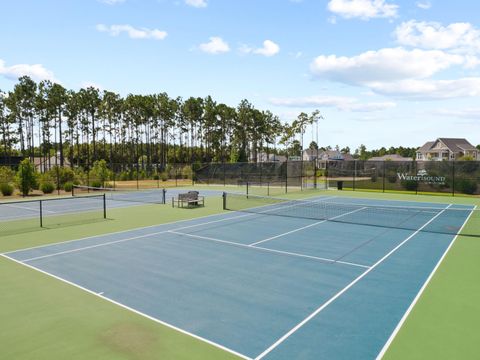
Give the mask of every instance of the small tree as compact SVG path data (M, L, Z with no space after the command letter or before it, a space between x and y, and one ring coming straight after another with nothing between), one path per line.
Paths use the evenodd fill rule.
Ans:
M24 159L20 164L17 172L16 179L17 186L22 194L23 196L27 196L32 189L36 187L36 176L35 169L32 163L28 159Z
M94 162L93 167L90 173L91 177L92 178L101 183L101 186L104 186L106 182L110 179L111 173L107 166L107 165L106 161L102 159Z

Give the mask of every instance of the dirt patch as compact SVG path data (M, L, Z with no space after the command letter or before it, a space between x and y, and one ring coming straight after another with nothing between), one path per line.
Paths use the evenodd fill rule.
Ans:
M152 349L158 340L158 335L153 332L151 328L137 324L129 323L118 323L113 325L107 330L100 334L100 340L102 344L132 360L148 359L153 352Z

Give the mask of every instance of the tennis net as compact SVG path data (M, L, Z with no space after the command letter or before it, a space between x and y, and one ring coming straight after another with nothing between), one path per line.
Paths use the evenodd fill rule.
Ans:
M74 196L83 195L89 193L105 194L107 200L123 201L130 202L142 203L161 204L165 204L166 196L166 190L157 188L151 189L123 189L102 187L98 187L75 185L72 189L72 195Z
M87 196L50 198L44 199L0 202L0 235L6 235L17 234L34 230L41 228L52 228L64 226L88 223L106 219L106 204L104 195L89 195Z
M318 221L325 221L377 227L400 229L412 231L422 231L454 235L459 234L467 220L473 225L462 231L462 235L480 237L480 211L471 206L461 205L449 206L441 204L437 207L425 206L408 206L376 205L356 203L347 203L333 202L323 198L297 200L230 193L224 193L224 209L259 214L257 215L288 217L308 219Z

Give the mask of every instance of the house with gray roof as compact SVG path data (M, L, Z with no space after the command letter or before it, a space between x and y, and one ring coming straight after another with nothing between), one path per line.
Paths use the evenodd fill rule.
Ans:
M418 149L416 153L416 160L454 161L467 156L472 158L475 160L480 160L479 150L470 143L465 138L438 138L437 140L428 142Z

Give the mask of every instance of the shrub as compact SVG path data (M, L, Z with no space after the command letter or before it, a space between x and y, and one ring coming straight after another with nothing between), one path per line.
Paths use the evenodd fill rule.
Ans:
M182 170L182 174L184 179L188 179L192 177L192 170L191 166L187 165L185 166L184 166Z
M389 183L396 183L397 179L397 174L395 172L389 171L386 175L386 177Z
M13 182L15 179L15 173L11 168L4 166L0 166L0 183L8 183L6 184Z
M16 176L16 183L23 196L27 196L31 190L37 187L38 185L36 177L35 169L32 163L28 159L24 159L20 164Z
M167 172L162 172L161 175L161 179L162 181L166 181L168 180L168 176Z
M418 186L418 182L414 180L405 180L401 182L401 183L404 188L409 191L413 191L417 190Z
M51 168L47 173L52 181L56 184L57 184L61 187L67 182L73 182L75 179L76 175L74 171L72 169L64 167L55 166Z
M8 183L1 183L0 186L0 192L1 192L3 196L10 196L12 195L14 191L14 187Z
M130 174L128 172L124 171L122 172L121 172L119 177L120 181L125 181L130 180Z
M90 172L90 178L95 178L94 182L98 182L100 183L99 187L103 186L103 185L107 180L111 178L111 171L107 168L107 164L105 160L99 160L94 162L93 167ZM94 186L96 185L91 185Z
M63 187L66 192L71 192L73 187L73 182L67 182L65 183L64 183Z
M98 187L98 188L102 187L103 184L102 183L100 180L93 180L90 182L90 186L94 187Z
M54 183L50 182L42 182L40 186L40 190L45 194L49 194L53 192L55 190L55 186Z
M455 186L459 191L465 194L475 194L477 190L477 184L475 181L468 179L460 179L456 182Z
M153 176L153 180L159 180L160 178L160 176L158 174L154 174Z

